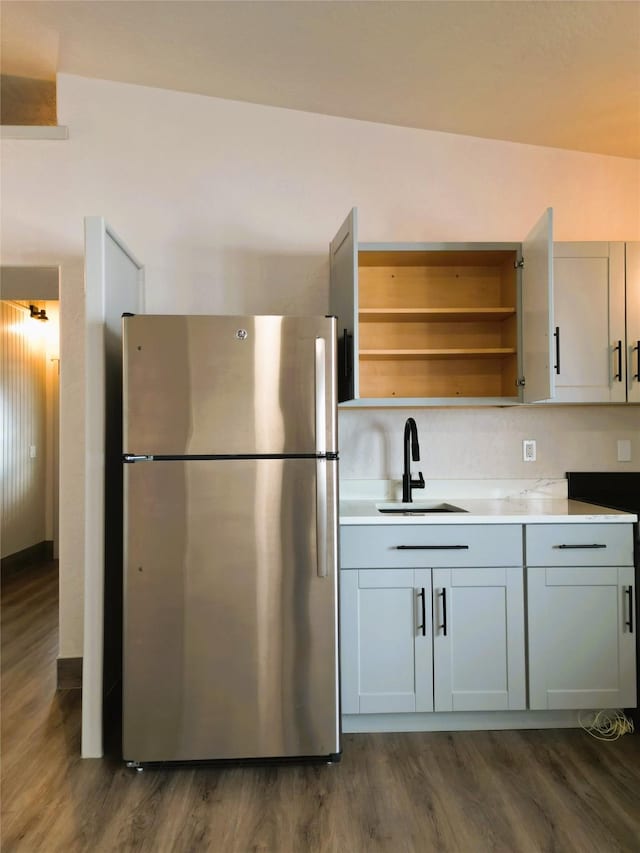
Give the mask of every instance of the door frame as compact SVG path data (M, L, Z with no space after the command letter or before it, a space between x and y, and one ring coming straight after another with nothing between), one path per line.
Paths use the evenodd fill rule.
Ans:
M82 758L97 758L103 755L104 602L105 564L105 451L109 411L105 401L106 373L109 358L108 347L108 324L128 311L144 311L144 267L102 216L85 217L85 418L84 573L84 630L83 641ZM126 293L126 287L118 292L117 281L108 281L108 239L136 269L136 294Z

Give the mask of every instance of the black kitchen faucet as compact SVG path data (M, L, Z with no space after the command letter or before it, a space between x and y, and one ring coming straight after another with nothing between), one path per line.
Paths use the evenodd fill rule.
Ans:
M418 473L419 479L415 480L411 478L410 462L410 450L413 461L420 461L417 427L414 419L410 417L406 421L404 431L404 470L402 479L403 491L402 503L412 502L412 488L425 489L425 483L422 472Z

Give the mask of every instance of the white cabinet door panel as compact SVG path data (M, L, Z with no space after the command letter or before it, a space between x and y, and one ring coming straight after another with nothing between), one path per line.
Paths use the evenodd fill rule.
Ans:
M344 713L397 713L433 710L432 684L431 591L431 573L427 570L355 570L341 572L342 704ZM426 621L423 622L423 595Z
M609 402L618 385L624 400L624 383L614 379L614 354L610 345L609 324L609 263L607 257L595 258L555 258L554 263L554 303L556 332L559 337L556 346L556 402Z
M337 317L339 388L339 402L359 397L359 379L356 364L359 347L358 338L359 332L357 319L358 315L358 260L357 209L353 207L330 244L330 311Z
M627 335L627 376L628 402L640 403L640 242L631 242L626 244L626 313Z
M522 280L522 330L523 342L522 367L526 382L523 392L523 402L534 402L554 398L553 342L553 212L550 207L534 227L523 243L524 266Z
M524 610L522 567L440 570L433 570L434 646L434 707L436 711L511 710L525 709Z
M635 637L629 625L629 588L633 583L633 567L535 567L528 570L530 708L535 709L561 709L604 708L636 706L635 674Z

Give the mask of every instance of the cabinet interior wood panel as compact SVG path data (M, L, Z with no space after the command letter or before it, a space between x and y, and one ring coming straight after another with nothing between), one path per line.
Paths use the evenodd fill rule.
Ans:
M456 266L436 265L432 262L414 266L399 265L389 266L360 265L363 252L359 256L359 308L469 308L486 308L511 307L516 303L514 253L508 252L511 268L507 264L470 266L459 262ZM477 253L455 253L464 260L463 255ZM410 258L415 253L405 252ZM366 253L370 256L378 253Z
M360 395L365 398L388 397L502 397L516 394L518 329L516 317L517 283L514 251L363 251L359 252L359 357Z
M515 352L516 338L515 316L511 316L502 322L498 320L478 321L479 320L452 322L432 321L409 322L405 320L384 322L365 322L360 325L360 351L372 349L423 349L512 348Z
M393 360L385 358L361 358L360 363L360 389L362 397L506 397L516 395L517 355L511 354L503 357L467 357Z

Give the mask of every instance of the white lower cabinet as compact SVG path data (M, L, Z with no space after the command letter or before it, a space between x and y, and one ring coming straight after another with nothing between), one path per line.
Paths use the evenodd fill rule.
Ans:
M522 567L433 569L433 592L434 711L481 711L522 710L526 708L523 573Z
M341 572L341 653L342 709L345 714L433 711L433 682L431 616L431 572L426 570L402 569L350 570ZM427 622L423 622L423 604Z
M543 525L527 527L528 591L528 641L530 708L535 710L624 708L636 706L636 667L634 609L635 599L631 525Z
M342 570L341 575L341 629L342 707L345 714L405 713L424 711L485 711L526 709L522 567L486 568Z

